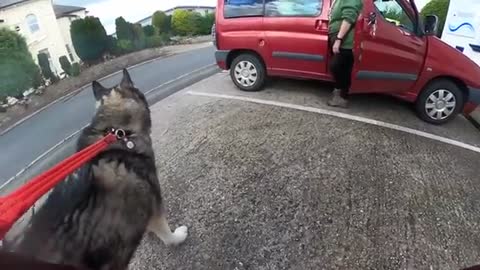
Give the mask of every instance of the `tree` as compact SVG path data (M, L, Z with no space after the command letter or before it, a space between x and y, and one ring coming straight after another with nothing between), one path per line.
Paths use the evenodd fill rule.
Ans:
M152 19L152 25L157 28L160 33L169 33L171 30L171 16L167 16L164 12L160 11L157 11L153 14Z
M146 44L145 35L142 27L140 24L137 24L133 25L133 44L135 49L138 50L144 49Z
M125 20L123 17L119 17L115 20L116 30L116 35L119 40L131 40L131 42L134 38L134 34L133 25Z
M199 34L206 35L210 34L211 32L212 27L215 21L215 14L213 13L207 13L202 19Z
M59 59L59 61L63 70L68 76L72 76L72 67L70 62L66 56L61 56Z
M37 65L35 63L28 49L25 39L16 32L4 28L0 28L0 98L8 96L19 96L25 91L31 88L35 88L39 86L43 83L41 75Z
M151 25L147 25L143 27L143 31L146 37L150 37L155 35L156 31L155 32L155 27Z
M199 24L195 25L194 22L199 23L198 19L200 18L195 14L202 16L197 13L190 12L185 10L177 10L173 13L172 20L172 27L175 33L179 35L191 35L195 33Z
M100 60L102 56L106 51L108 47L108 40L106 32L103 26L98 18L89 16L83 19L79 19L75 20L71 23L71 29L70 29L73 45L78 56L85 62L90 63L95 62Z
M424 17L428 15L434 15L438 16L439 20L438 24L438 32L437 37L441 37L445 23L449 6L449 0L432 0L426 5L425 5L421 12L422 17Z

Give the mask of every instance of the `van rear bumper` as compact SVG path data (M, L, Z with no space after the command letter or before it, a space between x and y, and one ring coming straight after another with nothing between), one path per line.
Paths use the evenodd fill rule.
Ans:
M226 70L228 69L227 64L227 59L230 52L230 50L217 50L215 53L215 57L217 65L222 69Z

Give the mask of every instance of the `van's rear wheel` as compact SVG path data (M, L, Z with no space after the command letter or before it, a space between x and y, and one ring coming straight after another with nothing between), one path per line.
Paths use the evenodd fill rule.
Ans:
M262 89L265 83L266 71L264 66L260 60L255 55L249 54L240 54L233 60L231 66L230 70L230 74L231 78L234 83L240 90L247 91L258 91Z
M418 114L421 119L427 122L438 125L446 123L453 119L462 110L464 103L464 97L462 92L456 84L449 80L443 79L441 80L437 80L429 84L422 92L417 99L416 104L416 109Z

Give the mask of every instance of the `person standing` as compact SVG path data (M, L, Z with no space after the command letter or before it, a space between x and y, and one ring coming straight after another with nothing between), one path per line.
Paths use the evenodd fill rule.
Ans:
M327 102L329 106L346 108L348 104L348 94L351 84L351 78L354 61L353 49L354 37L354 29L357 19L360 14L363 7L363 0L335 0L330 9L329 20L329 46L333 55L330 64L330 69L335 81L334 90L332 94L332 98Z

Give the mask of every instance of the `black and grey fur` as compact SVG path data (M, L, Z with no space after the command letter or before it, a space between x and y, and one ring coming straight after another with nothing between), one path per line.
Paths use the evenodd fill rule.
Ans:
M165 216L155 164L155 159L150 136L151 126L150 112L145 97L133 84L127 71L124 69L122 82L115 88L105 88L97 82L93 82L93 90L97 103L97 111L91 123L83 132L79 139L77 151L95 142L105 135L105 131L111 128L122 128L129 134L129 138L136 146L132 149L128 149L123 142L116 142L55 188L45 203L33 218L16 250L22 253L34 256L45 261L73 265L89 269L116 270L126 269L133 254L147 230L154 232L167 245L181 244L187 236L187 227L181 226L172 233L169 227Z

